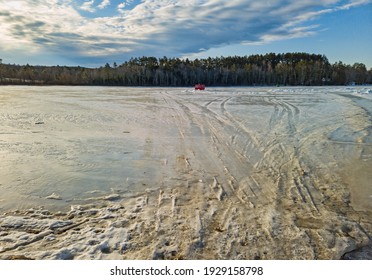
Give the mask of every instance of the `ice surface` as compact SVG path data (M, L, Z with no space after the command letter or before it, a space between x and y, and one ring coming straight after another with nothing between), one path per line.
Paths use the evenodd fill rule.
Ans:
M0 87L0 208L3 214L0 218L0 258L71 259L189 258L248 259L260 258L321 259L340 258L343 254L368 244L371 233L372 189L371 183L372 151L372 113L371 87L284 87L208 88L202 92L181 88L34 87Z

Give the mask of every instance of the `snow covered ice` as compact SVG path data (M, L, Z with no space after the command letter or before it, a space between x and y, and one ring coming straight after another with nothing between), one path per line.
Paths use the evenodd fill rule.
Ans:
M268 259L339 259L344 253L367 245L372 231L371 219L372 203L372 139L371 130L372 112L371 87L255 87L211 88L196 93L192 88L38 87L11 87L0 87L0 211L0 259Z

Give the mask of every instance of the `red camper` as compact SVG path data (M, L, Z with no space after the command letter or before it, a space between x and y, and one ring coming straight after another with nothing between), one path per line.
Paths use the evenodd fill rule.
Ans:
M203 84L196 84L195 86L195 90L205 90L205 85Z

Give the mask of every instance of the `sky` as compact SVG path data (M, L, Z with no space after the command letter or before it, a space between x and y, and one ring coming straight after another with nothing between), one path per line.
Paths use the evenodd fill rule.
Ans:
M161 57L200 58L226 56L294 52L306 52L326 55L331 63L339 61L349 64L364 63L368 68L372 68L372 0L220 0L62 0L0 0L0 57L3 63L41 65L63 65L93 67L115 62L119 65L132 57L147 56Z

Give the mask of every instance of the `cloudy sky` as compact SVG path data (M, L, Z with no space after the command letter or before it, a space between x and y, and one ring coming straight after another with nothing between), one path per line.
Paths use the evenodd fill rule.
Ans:
M120 64L132 57L142 56L169 57L198 57L261 54L269 52L305 52L325 54L332 63L340 60L347 63L361 62L372 68L372 0L300 0L118 0L30 0L24 1L0 0L0 57L4 63L54 65L101 66L107 62Z

